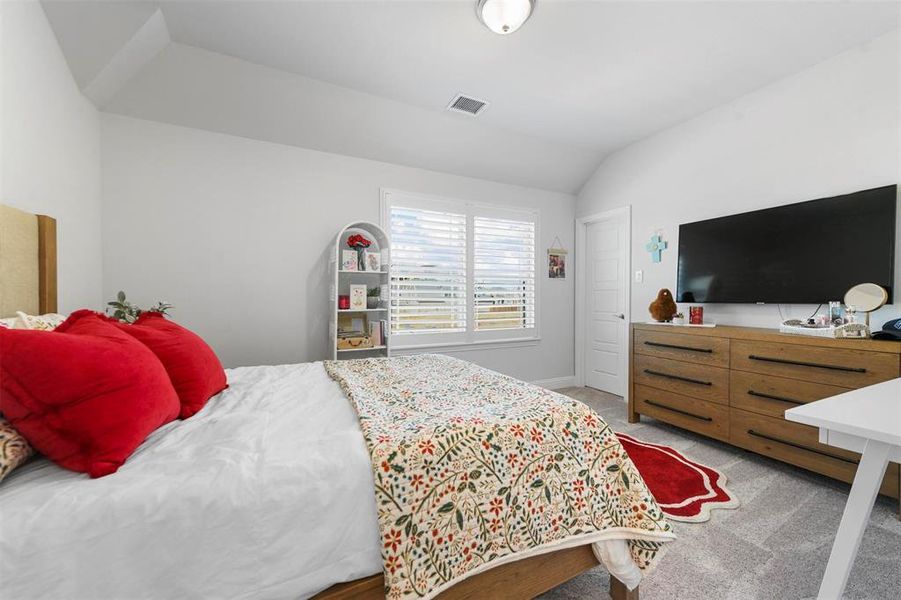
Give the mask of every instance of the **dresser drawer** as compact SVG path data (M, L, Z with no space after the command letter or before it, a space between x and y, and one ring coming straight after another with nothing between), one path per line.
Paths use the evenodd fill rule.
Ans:
M644 355L690 362L696 364L704 364L714 366L729 367L729 339L685 334L636 330L634 337L634 352Z
M818 429L804 425L732 408L730 412L730 444L850 483L852 483L860 455L818 443ZM898 464L890 463L880 492L893 497L898 497Z
M634 354L634 382L641 384L718 403L728 404L729 390L729 370L713 366L699 365L668 359Z
M780 418L784 417L784 411L793 407L846 392L847 388L797 380L750 372L732 371L730 375L730 406L756 413Z
M895 354L828 347L820 347L778 343L741 340L733 340L731 346L731 369L753 372L809 381L855 389L898 377L899 371L899 356Z
M725 442L729 440L729 410L726 406L642 385L635 385L634 390L635 405L639 413Z

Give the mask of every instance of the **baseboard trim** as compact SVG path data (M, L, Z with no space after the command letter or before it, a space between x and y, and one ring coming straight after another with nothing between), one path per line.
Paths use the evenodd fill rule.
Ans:
M533 384L544 388L553 390L576 386L576 379L575 374L571 376L568 376L532 381Z

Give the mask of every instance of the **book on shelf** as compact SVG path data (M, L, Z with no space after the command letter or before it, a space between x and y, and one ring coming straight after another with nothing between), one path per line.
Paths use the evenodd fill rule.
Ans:
M371 340L372 338L373 345L382 346L387 345L388 329L388 322L385 320L373 320L369 322L369 333Z

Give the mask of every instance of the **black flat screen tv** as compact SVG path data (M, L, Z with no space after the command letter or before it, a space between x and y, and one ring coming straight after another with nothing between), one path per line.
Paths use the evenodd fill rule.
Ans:
M841 299L849 288L859 283L872 282L887 288L892 302L896 230L897 184L839 196L809 201L681 225L679 231L677 298L680 302L730 303L818 304Z

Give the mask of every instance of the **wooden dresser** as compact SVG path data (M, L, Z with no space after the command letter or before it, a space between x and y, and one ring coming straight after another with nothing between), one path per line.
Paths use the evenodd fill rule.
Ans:
M818 429L784 420L784 411L791 407L901 376L901 343L866 340L839 340L788 335L765 329L724 326L709 328L676 327L665 325L633 324L630 378L629 421L636 422L644 415L800 467L848 482L853 481L859 455L818 443ZM901 497L901 466L890 463L880 492L895 498Z

